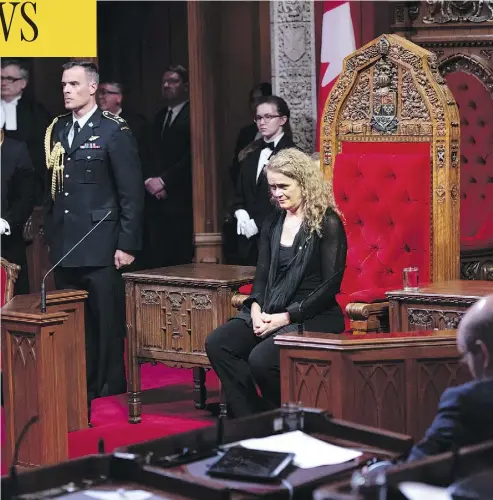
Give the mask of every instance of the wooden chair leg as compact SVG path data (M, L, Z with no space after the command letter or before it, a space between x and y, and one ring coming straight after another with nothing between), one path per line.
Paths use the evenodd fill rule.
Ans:
M193 367L194 393L194 403L196 409L205 409L206 407L207 391L205 383L206 379L206 373L204 367Z

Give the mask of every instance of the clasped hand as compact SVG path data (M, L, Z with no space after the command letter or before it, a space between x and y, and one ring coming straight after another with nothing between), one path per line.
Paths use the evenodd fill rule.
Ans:
M261 311L260 307L257 303L253 303L251 310L251 315L254 334L258 337L263 338L267 337L272 332L290 324L290 320L289 313L286 312L282 313L268 314Z

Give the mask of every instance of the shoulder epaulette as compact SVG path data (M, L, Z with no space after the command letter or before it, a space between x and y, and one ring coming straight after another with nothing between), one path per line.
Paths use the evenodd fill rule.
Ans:
M119 116L112 113L108 111L102 111L102 116L113 121L114 121L120 125L120 129L122 130L129 129L127 122L122 118Z

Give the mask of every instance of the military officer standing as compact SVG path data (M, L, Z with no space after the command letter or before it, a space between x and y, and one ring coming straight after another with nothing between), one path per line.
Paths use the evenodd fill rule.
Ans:
M63 65L62 87L65 106L71 112L55 119L46 131L45 146L49 172L48 193L46 200L45 233L50 249L50 257L53 265L99 222L104 221L54 270L57 289L71 288L88 290L86 313L86 351L88 399L126 392L123 351L125 328L124 284L119 270L133 262L135 253L141 249L144 190L137 144L124 120L97 107L96 94L99 77L97 68L92 62L71 61Z

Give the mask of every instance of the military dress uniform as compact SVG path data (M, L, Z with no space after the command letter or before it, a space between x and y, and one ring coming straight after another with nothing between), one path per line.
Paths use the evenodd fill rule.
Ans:
M55 281L58 289L68 288L83 289L89 292L86 310L86 352L88 395L89 401L97 397L126 392L123 351L125 328L125 308L123 279L114 264L114 253L118 249L133 255L141 249L144 195L143 180L136 142L124 120L108 112L97 109L69 144L68 137L73 125L72 113L56 118L47 130L45 144L49 177L45 209L45 237L50 248L50 257L53 265L99 222L106 217L104 221L67 256L55 270Z

